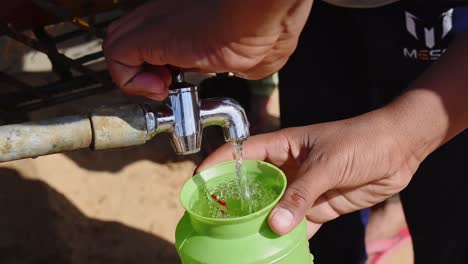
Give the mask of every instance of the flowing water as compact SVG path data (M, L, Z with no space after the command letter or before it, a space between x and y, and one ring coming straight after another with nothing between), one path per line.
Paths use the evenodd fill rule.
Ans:
M251 197L250 189L247 183L247 177L245 168L243 165L243 141L233 141L233 155L236 162L236 166L237 186L238 189L240 202L242 210L252 213L252 208L249 208L251 204L247 202Z
M191 209L196 213L205 217L225 219L244 216L260 210L268 205L275 200L280 190L273 189L260 179L260 177L248 177L245 167L243 165L243 154L242 141L237 141L233 143L233 153L236 164L235 169L236 177L220 181L215 184L209 184L199 191L198 197L192 204Z

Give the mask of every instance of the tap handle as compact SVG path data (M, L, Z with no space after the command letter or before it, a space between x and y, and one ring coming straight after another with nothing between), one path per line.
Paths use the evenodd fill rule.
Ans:
M197 86L184 81L183 70L174 66L168 65L168 69L171 71L172 77L172 82L169 90L168 105L172 110L173 117L172 142L176 153L181 154L191 154L199 151L201 146L201 140L202 130L200 119L200 104L198 96Z
M230 73L228 72L225 72L221 73L216 73L216 76L222 78L226 78L230 76Z
M184 73L180 68L170 65L167 66L171 73L172 81L173 85L175 83L184 83Z
M172 80L171 84L169 88L169 93L170 95L177 91L180 91L180 89L185 88L192 90L196 90L196 86L193 84L186 82L184 76L184 72L183 70L179 68L174 66L168 65L168 69L170 70L172 78Z

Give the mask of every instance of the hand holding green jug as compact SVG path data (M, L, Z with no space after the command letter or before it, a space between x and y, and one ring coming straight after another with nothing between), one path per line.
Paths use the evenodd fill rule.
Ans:
M282 196L286 188L286 178L283 172L269 163L258 161L243 161L251 186L258 185L264 195L257 197L259 205L253 213L238 217L217 217L216 211L223 211L223 214L228 214L230 210L239 210L240 204L219 199L220 194L211 193L212 189L218 191L219 187L235 179L235 161L230 161L205 169L190 179L184 186L180 194L181 202L186 211L179 223L176 230L176 247L183 263L284 263L311 264L313 259L309 251L305 219L292 231L286 235L279 235L273 232L268 225L267 219L271 210ZM210 197L218 206L210 205Z

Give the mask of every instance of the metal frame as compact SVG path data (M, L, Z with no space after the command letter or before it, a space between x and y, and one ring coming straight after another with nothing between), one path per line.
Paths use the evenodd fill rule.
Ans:
M86 34L90 34L95 37L103 39L105 35L105 28L112 20L107 21L97 24L94 23L94 16L89 17L88 21L82 18L72 16L63 8L47 0L33 0L34 4L63 21L72 22L78 29L55 37L50 36L43 27L36 27L33 31L35 39L17 30L10 24L0 24L0 33L25 45L33 49L46 54L52 63L54 73L59 77L59 81L40 86L32 86L19 80L8 74L0 71L0 81L14 87L16 91L0 95L0 116L13 115L43 108L71 101L80 98L109 91L115 88L107 71L96 72L83 65L93 60L103 58L102 51L86 55L76 59L72 59L60 53L57 49L57 44ZM73 76L73 72L78 73L78 76Z

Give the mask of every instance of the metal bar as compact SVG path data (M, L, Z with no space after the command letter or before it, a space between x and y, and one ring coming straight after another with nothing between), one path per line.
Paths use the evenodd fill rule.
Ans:
M83 64L93 60L99 59L104 57L104 55L102 51L100 51L86 55L83 56L76 59L74 60L78 63L79 63Z
M40 26L55 24L61 22L61 19L56 17L40 7L30 0L6 0L1 1L2 7L0 10L0 17L2 18L2 22L7 22L13 24L18 30L25 30ZM74 16L83 17L93 14L97 14L116 10L121 8L120 0L48 0L55 4L64 7L68 12ZM128 8L136 7L137 5L142 4L146 0L127 0L128 4ZM87 8L87 3L91 3L91 8Z
M34 88L34 93L26 91L8 93L1 96L3 104L1 107L4 111L10 112L19 110L24 111L31 111L69 101L72 101L74 96L80 98L94 94L106 92L116 88L113 86L105 86L101 83L96 82L88 76L84 75L71 79L73 80L64 80L43 86ZM111 80L108 74L105 70L97 73L104 79Z
M44 0L32 0L33 4L47 12L54 15L63 20L69 21L78 26L78 30L66 33L58 36L52 37L42 28L38 28L34 30L37 39L17 31L11 24L0 24L0 35L2 32L29 47L44 53L47 55L52 63L54 72L58 73L63 79L59 82L49 84L39 87L32 87L19 81L14 78L0 72L0 81L3 81L15 87L21 88L23 91L4 94L1 101L0 109L7 113L17 111L29 111L36 110L41 108L55 105L94 94L106 92L115 88L115 86L107 73L98 73L82 65L97 59L103 58L103 52L101 51L85 55L75 60L69 58L59 52L56 47L56 43L68 40L86 32L90 32L99 37L104 37L104 31L101 27L105 27L116 18L110 19L91 25L84 20L74 15L65 8L52 1ZM75 78L69 69L73 69L84 75ZM118 3L121 8L124 1L120 0ZM71 81L70 77L74 77ZM69 83L66 79L70 79Z
M77 37L85 33L89 32L90 31L80 28L79 29L68 32L54 37L55 42L58 43ZM111 23L111 22L115 20L116 19L110 19L112 20L107 20L100 23L96 24L96 27L104 27Z
M47 55L52 64L52 70L62 78L60 79L70 79L72 76L69 65L64 63L56 56L50 55L59 53L56 46L55 42L45 30L45 29L41 27L33 30L34 33L39 42L41 42L48 51Z
M104 80L95 72L89 69L84 66L60 53L50 53L46 47L42 44L36 40L22 33L17 32L13 29L11 25L7 25L0 23L0 31L3 31L7 35L12 38L32 48L42 52L51 56L56 58L54 59L60 60L74 69L84 74L88 75L92 78L99 82L101 82L105 85L112 85L112 83L108 81Z
M0 81L20 89L29 91L30 92L34 92L35 90L33 87L11 76L3 72L0 72Z
M105 32L100 29L95 28L91 26L90 25L87 21L79 17L71 15L67 10L60 6L46 0L33 0L34 3L45 10L55 15L59 18L65 21L69 21L78 26L92 33L96 36L100 38L104 38L105 36Z
M30 102L18 105L15 109L19 111L27 112L42 109L45 107L49 107L68 102L78 99L107 92L112 90L99 84L87 86L79 89L73 90L73 92L61 94L59 95L55 95L46 102L42 101Z
M55 93L62 92L66 92L80 87L81 86L90 85L96 83L87 76L82 76L72 79L74 80L56 82L42 87L36 87L37 91L33 94L27 91L7 93L1 96L2 100L11 105L16 105L21 102L35 100L40 99L46 96L51 96Z

